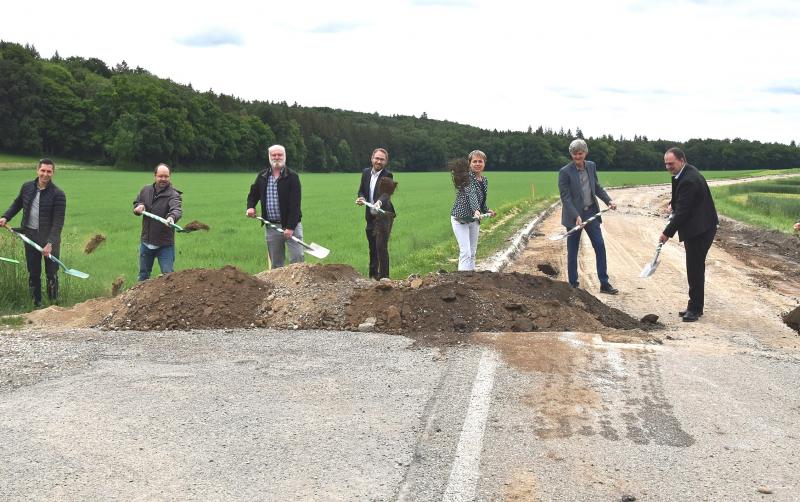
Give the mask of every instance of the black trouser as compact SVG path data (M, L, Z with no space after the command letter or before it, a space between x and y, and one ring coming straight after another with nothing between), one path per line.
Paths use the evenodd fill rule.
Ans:
M44 258L48 297L52 303L57 300L58 294L58 272L59 266L52 260L45 258L42 253L26 243L25 248L26 262L29 275L29 288L36 306L40 305L42 301L41 280L41 267L42 261ZM25 228L23 233L29 238L44 248L46 243L37 230ZM53 245L51 252L54 256L59 257L59 245Z
M369 246L370 259L369 262L369 276L376 279L389 278L389 262L388 243L390 236L394 217L393 213L388 212L386 213L373 216L366 228L366 233Z
M687 276L689 287L689 301L687 306L687 310L697 313L703 312L704 302L705 260L714 239L716 231L715 225L711 229L697 236L684 240L684 244L686 256L686 262Z

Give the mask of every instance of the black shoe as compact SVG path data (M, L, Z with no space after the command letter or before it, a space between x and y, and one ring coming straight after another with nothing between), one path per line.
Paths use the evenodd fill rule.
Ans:
M701 314L696 313L692 311L687 310L682 317L683 322L694 322L698 320Z
M579 288L579 283L569 283L569 285L571 288L575 288L575 289Z
M678 313L680 317L682 317L690 310L686 309L688 310L679 311ZM703 311L700 311L695 314L699 317L703 316Z
M603 293L611 295L615 295L618 294L619 290L615 288L611 285L609 284L601 285L600 292Z

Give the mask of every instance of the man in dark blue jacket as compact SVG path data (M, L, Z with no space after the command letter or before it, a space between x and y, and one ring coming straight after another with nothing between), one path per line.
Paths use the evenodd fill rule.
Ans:
M677 232L685 247L687 276L689 287L689 299L687 308L679 313L685 322L697 321L703 314L704 300L705 260L715 235L719 220L708 184L697 168L687 163L685 154L681 149L674 147L666 151L664 158L666 168L672 175L672 198L669 206L673 216L658 239L663 244Z
M270 168L260 171L248 194L246 216L252 218L256 216L255 206L260 202L262 218L282 227L283 233L266 226L266 242L272 268L284 267L286 247L289 251L290 263L304 262L304 251L302 246L290 238L293 236L302 241L303 235L301 220L301 187L298 174L286 167L286 151L282 145L272 145L268 150Z
M0 227L4 227L21 209L23 213L20 231L43 248L42 253L26 243L25 248L27 267L29 274L29 287L36 307L40 307L42 302L41 281L41 271L42 255L44 255L48 299L53 303L57 303L59 286L58 281L58 265L48 258L52 255L56 257L60 255L61 232L64 224L66 208L66 195L52 181L55 169L53 161L45 158L39 161L36 179L23 184L17 197L0 219Z
M560 169L558 183L562 207L562 217L561 222L568 230L599 213L598 197L614 211L617 207L598 180L595 163L587 160L588 147L584 139L575 139L569 146L569 152L573 161ZM573 287L578 287L578 256L581 234L585 230L595 251L597 273L600 284L600 293L616 295L619 291L610 284L607 269L606 251L601 229L602 218L598 218L567 238L568 259L567 264L569 284Z

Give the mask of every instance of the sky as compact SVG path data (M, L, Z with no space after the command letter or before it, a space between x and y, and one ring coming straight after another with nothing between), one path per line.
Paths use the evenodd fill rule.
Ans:
M549 2L493 0L334 0L178 2L142 0L131 2L40 0L33 2L5 2L0 17L0 40L34 45L43 57L97 57L112 67L123 60L131 67L139 66L160 77L249 100L279 101L389 115L420 115L492 129L521 130L542 126L556 130L580 128L586 137L605 135L684 141L691 138L742 138L767 142L800 141L800 3L795 0L654 0Z

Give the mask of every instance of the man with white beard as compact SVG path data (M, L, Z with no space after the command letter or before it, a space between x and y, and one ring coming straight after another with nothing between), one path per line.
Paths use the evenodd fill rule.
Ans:
M256 218L255 205L261 203L261 217L283 229L282 233L267 226L265 230L268 254L273 268L284 267L285 257L285 249L288 245L290 263L304 262L303 247L291 238L293 236L302 241L301 208L301 187L298 174L286 167L286 151L282 145L272 145L268 150L270 167L260 172L251 186L247 199L246 217Z

